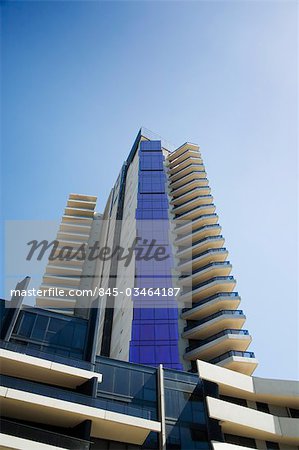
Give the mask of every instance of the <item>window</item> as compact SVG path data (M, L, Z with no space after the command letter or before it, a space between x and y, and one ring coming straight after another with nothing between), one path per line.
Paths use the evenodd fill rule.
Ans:
M152 152L148 154L141 154L140 157L140 163L139 167L141 171L146 171L159 170L163 171L163 155L159 152Z
M269 409L268 404L260 402L256 402L257 410L262 412L269 413Z
M43 340L47 327L49 319L47 316L45 316L39 315L41 316L37 316L32 333L31 335L32 339L41 340Z
M274 442L266 441L266 444L267 450L279 450L280 448L278 443Z
M140 149L141 153L146 152L154 152L161 151L161 141L157 141L152 140L148 141L142 141L140 144Z
M242 406L247 407L247 401L244 399L237 398L229 396L224 395L220 395L220 398L221 400L236 404Z
M289 412L291 417L294 418L299 418L299 411L298 409L290 408L289 407Z
M228 434L224 434L225 442L232 444L240 445L245 447L257 449L255 440L250 438L234 435Z
M17 332L20 336L29 337L30 337L31 332L35 321L36 315L37 314L28 313L26 312L22 314L22 315L20 323L20 326Z

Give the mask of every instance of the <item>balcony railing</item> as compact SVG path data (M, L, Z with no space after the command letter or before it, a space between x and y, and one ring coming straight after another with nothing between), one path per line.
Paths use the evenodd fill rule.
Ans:
M11 342L7 342L0 339L0 348L23 354L27 354L27 355L55 362L90 371L94 371L94 365L91 363L86 361L73 359L71 358L61 356L50 352L50 348L48 352L39 350L28 347L27 342L23 344Z
M200 340L195 344L188 346L185 351L188 352L205 345L217 339L226 335L232 335L230 334L249 336L249 331L247 330L230 329L226 329L203 340Z
M185 178L189 177L192 173L199 173L206 174L205 170L194 170L190 171L187 175L184 175L179 178L175 180L172 180L171 183L173 185L179 181L181 181ZM196 180L199 178L194 178L194 180Z
M182 309L182 313L184 313L188 311L191 311L197 307L207 303L215 299L220 298L221 300L222 296L224 298L229 297L234 298L239 297L239 293L237 292L232 292L230 293L218 293L214 295L208 297L201 301L194 303L193 302L192 308L187 308L187 307Z
M181 208L181 207L191 203L199 200L200 199L209 198L213 197L209 194L204 194L206 195L199 195L199 196L186 201L174 207L173 210L175 213L175 210Z
M232 276L217 276L219 277L214 277L204 282L198 284L194 286L192 286L192 291L193 291L204 286L212 283L216 281L235 281L234 277ZM182 295L191 291L188 286L188 288L182 290Z
M175 240L175 244L177 244L179 240L184 240L184 239L192 237L195 233L203 231L207 229L214 228L216 228L215 227L219 229L220 228L219 224L209 224L200 227L193 230L192 229L192 233L186 234L185 236L181 236Z
M187 149L176 158L170 162L168 160L169 164L169 168L171 164L173 166L169 169L172 169L183 162L190 158L202 159L199 153L193 150ZM188 152L195 153L189 155L184 159L180 160L182 161L177 162L175 162L185 154Z
M206 186L197 186L193 188L192 188L185 192L180 196L174 198L174 200L176 200L183 196L187 195L196 190L200 192L200 191L205 190L210 188ZM175 206L175 208L176 208L185 204L187 201L183 203L182 203L179 205ZM210 195L212 194L208 194L206 195ZM192 182L191 180L190 184ZM194 199L195 198L191 199L194 200Z
M184 188L195 181L198 181L198 178L194 178L190 180L184 185L176 188L172 188L171 195L172 195L176 192L174 191L181 190L184 186ZM181 197L179 196L184 195L190 192L195 189L199 189L203 186L197 186L193 188L188 190L182 194L177 197L174 198L176 198ZM207 187L209 186L205 186L205 188ZM205 179L206 181L208 180L206 179Z
M212 213L210 214L206 214L200 217L199 217L192 219L182 220L182 223L178 222L176 225L175 230L179 229L187 224L189 225L198 220L202 220L204 218L209 218L213 217L218 219L218 217L216 213Z
M237 356L249 358L255 358L255 356L254 352L250 352L244 351L246 352L240 351L234 351L234 350L225 353L209 361L209 363L214 364L215 364L230 357Z
M187 262L189 262L205 255L211 253L215 252L226 253L227 251L227 249L225 248L217 248L215 249L210 249L195 255L188 259L180 260L180 264L178 265L181 265Z
M184 328L184 332L192 329L196 327L214 319L215 318L221 317L223 315L229 315L238 317L239 316L244 316L243 310L221 310L200 320L191 321L193 322Z
M198 245L198 244L210 241L215 241L224 239L222 235L217 235L219 236L209 236L199 240L192 242L191 248L192 247ZM183 247L178 247L178 252L182 252L181 251L190 249L190 246L185 246Z
M105 398L93 397L72 391L26 380L5 375L1 377L2 385L6 387L52 398L96 408L119 413L136 417L141 417L150 420L156 420L155 413L144 407L136 404L133 405L124 401L119 401Z
M26 425L9 420L5 419L0 419L0 425L1 433L8 435L17 437L28 440L61 448L73 450L90 450L90 442L85 440L70 436L46 430L36 427Z
M186 274L182 274L179 278L179 279L183 279L191 276L201 272L208 268L220 266L221 267L229 266L232 264L228 261L223 261L225 262L212 262L204 266L199 268L200 269L195 270L190 273Z
M175 220L184 215L186 215L196 210L200 211L201 210L207 208L215 208L215 205L212 203L208 204L206 204L198 206L197 206L193 208L188 211L184 212L180 214L175 214L174 220L175 218Z
M188 152L195 152L199 155L201 154L197 151L195 150L191 150L189 147L181 153L175 158L171 161L168 162L173 163L176 159L180 158L180 157ZM179 150L179 148L177 149L172 153L168 156L171 156L176 153L177 150Z
M189 164L175 173L170 175L170 178L174 176L187 169L188 167L193 166L203 166L203 164L197 163L191 163Z

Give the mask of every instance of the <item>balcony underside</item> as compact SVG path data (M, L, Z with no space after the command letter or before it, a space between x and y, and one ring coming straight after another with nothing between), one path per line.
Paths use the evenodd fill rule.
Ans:
M74 308L76 305L76 301L75 297L70 298L62 297L47 297L40 296L36 297L36 302L37 306L44 308L54 308L63 309Z
M197 189L207 189L210 193L210 189L208 185L208 181L209 180L205 179L194 178L193 180L190 180L181 186L172 190L170 195L174 198L172 199L178 199L184 196L184 195L188 195L190 191L196 188Z
M193 241L192 245L189 245L185 248L177 252L177 257L183 259L187 259L197 254L199 254L211 249L218 249L223 247L224 243L225 242L223 237L221 236L213 236L211 237L205 238L200 242L197 243Z
M192 220L188 220L183 218L181 219L176 219L176 223L177 225L174 229L174 233L178 235L179 236L188 234L192 233L193 230L195 230L200 227L205 227L203 226L215 224L218 222L218 215L214 213L213 214L202 216L196 219Z
M239 315L233 316L228 314L226 315L222 315L204 323L194 327L182 333L182 337L186 339L204 339L225 329L241 329L245 322L246 317L243 315Z
M221 233L221 228L219 224L211 224L213 225L203 226L205 227L200 227L192 232L192 230L185 235L183 236L179 236L179 238L175 240L174 245L178 247L179 246L191 246L193 241L194 242L203 239L207 237L217 236Z
M62 446L52 445L48 443L46 444L39 441L34 441L35 437L33 435L31 438L15 436L14 434L8 434L0 431L0 439L1 445L0 450L23 450L27 449L34 450L64 450L69 447ZM39 439L40 430L35 430L37 434L36 433L36 438ZM58 436L54 432L52 438ZM66 439L62 434L61 439ZM30 428L32 434L34 428ZM87 448L86 446L81 448ZM86 443L89 444L89 442Z
M52 274L46 273L43 278L41 282L45 285L62 286L68 285L66 286L75 287L79 287L81 279L81 275L72 277L68 276L64 276L60 273L61 274Z
M79 277L81 276L82 271L81 267L68 267L68 265L65 266L57 264L55 265L49 265L48 263L46 270L46 275L48 276L50 275L56 277L54 276L69 275Z
M160 423L145 419L105 410L57 399L9 388L1 388L2 402L2 406L1 411L3 416L10 417L19 420L24 420L37 423L68 428L73 428L84 420L91 420L92 424L91 435L95 437L141 445L151 431L160 431Z
M171 167L169 164L168 168L168 172L170 176L170 177L174 175L182 170L192 164L201 164L203 167L203 163L199 155L195 155L193 156L189 155L189 156L176 164L173 164Z
M186 161L188 161L192 158L195 158L201 162L202 162L202 160L199 152L197 151L189 150L171 162L169 162L168 158L166 161L166 166L171 170L176 167L182 163Z
M212 262L218 262L225 261L228 255L228 250L221 248L219 249L214 249L214 251L207 251L206 253L193 256L193 259L188 259L185 261L181 261L177 268L182 272L190 272L194 270L204 266Z
M199 146L195 144L189 143L185 143L177 149L168 156L167 159L168 162L171 163L176 159L180 157L181 155L190 151L196 151L200 156L199 147Z
M48 360L8 350L1 348L0 353L1 371L2 375L14 376L21 373L23 378L37 382L75 389L86 381L96 376L101 383L102 379L102 375L98 373L66 365L61 363Z
M207 302L197 306L195 306L191 309L183 313L182 314L182 318L186 320L198 320L215 313L222 310L226 309L235 310L237 309L239 305L241 300L239 296L237 297L231 298L228 296L221 298L215 298Z
M224 262L217 265L213 265L209 267L191 275L181 279L179 279L178 284L180 286L188 286L195 285L208 280L215 277L222 276L229 276L233 266Z
M187 212L183 213L180 215L175 217L174 219L176 223L181 220L185 220L187 221L192 220L192 221L203 216L216 213L215 212L216 208L214 204L206 204L208 205L203 205L199 206L194 209Z
M62 222L59 229L59 233L63 233L66 236L74 237L75 236L80 236L84 235L86 239L89 235L90 231L90 226L89 224L85 224L74 222L73 223L68 221L69 222Z
M198 347L185 353L184 359L189 360L193 360L200 359L206 361L208 361L222 354L231 350L242 351L246 351L252 339L250 335L239 335L229 334L218 338L213 341L206 344Z
M194 170L185 176L177 180L170 183L170 187L172 190L171 195L175 195L174 191L188 183L193 180L202 180L196 185L201 186L206 186L208 185L208 181L206 177L206 172L194 169Z
M191 173L194 173L194 171L199 171L206 175L205 169L203 164L199 164L196 160L194 163L187 165L183 168L179 170L174 173L169 173L169 178L171 183L173 183L178 180L186 176Z
M98 197L89 195L81 194L71 193L69 196L69 200L73 200L80 201L96 203Z
M56 241L57 240L59 241L59 245L62 246L74 246L78 247L82 245L83 244L87 244L89 236L85 234L76 234L72 233L70 237L68 234L70 233L64 233L58 232Z
M210 194L211 190L209 186L197 187L199 186L194 186L194 188L181 195L174 198L173 199L170 203L175 206L178 206L186 202L201 196L208 195Z
M216 364L222 367L247 375L252 375L258 364L258 363L257 359L253 358L249 358L238 356L231 356L217 363Z
M213 198L211 195L207 194L208 195L201 195L189 200L182 204L174 207L171 211L175 214L179 214L186 213L196 207L198 207L206 204L210 204L213 202Z
M76 225L80 225L91 226L92 224L93 219L89 217L81 217L77 215L73 215L65 214L62 217L62 224L68 223L69 224Z
M65 215L73 216L77 216L87 218L93 218L94 214L94 210L93 209L77 208L67 206L65 209Z
M74 240L66 240L63 238L61 239L57 239L58 243L57 250L61 250L63 248L70 248L74 251L78 250L78 249L86 247L88 242L86 238L84 241Z
M236 284L236 280L223 279L225 280L219 280L213 281L195 289L191 289L187 292L182 294L179 301L190 301L192 297L192 302L196 302L204 299L204 298L212 296L221 292L226 292L231 293L234 288Z
M58 258L49 261L47 267L48 271L48 267L52 266L56 267L57 265L62 266L68 268L76 268L82 270L82 267L84 263L84 260L73 258L71 260L67 259L67 258L64 254L59 257L59 252L58 252L54 255Z
M67 203L67 207L72 208L79 208L87 210L94 210L95 208L96 203L94 200L94 202L77 199L69 199Z
M272 442L278 443L281 450L293 449L298 448L299 438L299 434L298 419L289 417L275 415L244 406L238 405L219 399L207 396L207 404L210 417L220 421L223 432L234 435L243 436L253 439L270 442L265 448L275 448L270 444Z

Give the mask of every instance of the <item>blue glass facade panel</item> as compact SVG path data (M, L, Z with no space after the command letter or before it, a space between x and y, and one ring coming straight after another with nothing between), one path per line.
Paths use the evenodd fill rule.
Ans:
M211 448L209 442L207 430L207 420L204 401L204 396L202 383L196 375L179 374L170 370L164 370L165 405L167 448L168 450L181 449L197 449L208 450Z
M154 249L162 245L168 257L158 263L153 259L147 261L143 259L136 261L135 272L135 287L142 289L170 288L173 286L171 271L173 263L169 241L168 202L166 190L166 175L164 169L164 159L160 141L144 141L140 142L139 157L138 193L136 215L137 236L143 238L137 249L145 251L154 239ZM132 330L130 346L130 361L142 364L156 366L162 363L166 367L182 370L182 366L180 362L178 347L178 314L177 305L171 294L164 297L144 295L134 298L134 304Z
M87 339L88 327L88 321L84 319L72 317L63 316L46 311L38 310L35 312L23 310L19 313L18 319L12 333L11 342L17 343L25 345L30 349L34 349L63 356L79 359L84 359Z

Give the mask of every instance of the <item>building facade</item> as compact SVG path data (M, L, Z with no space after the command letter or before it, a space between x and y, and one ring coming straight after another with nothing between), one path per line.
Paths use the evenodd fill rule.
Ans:
M54 259L48 263L41 288L46 290L58 286L64 289L67 294L61 299L46 295L37 299L37 305L85 317L92 301L98 299L100 311L97 354L126 361L157 366L162 363L165 367L182 370L196 370L196 360L200 359L251 375L258 364L254 353L247 350L251 342L249 331L243 328L246 318L243 310L239 309L240 297L235 289L236 281L231 273L232 268L224 242L201 153L197 144L186 143L176 149L147 130L141 128L111 192L102 215L95 212L96 197L74 194L69 197L57 237L59 244L57 254L64 247L70 245L76 250L83 244L90 247L96 242L102 247L129 249L136 238L140 240L129 265L116 257L106 260ZM156 241L152 251L162 245L168 256L164 262L136 260L136 251L147 248L152 240ZM91 288L94 293L97 286L101 295L73 297L66 295L75 288ZM143 291L142 295L133 295L133 289ZM173 287L179 290L179 295L171 295ZM150 289L158 294L144 295ZM113 290L118 292L117 296L110 295Z
M1 338L0 342L1 380L0 396L1 404L0 449L26 449L49 450L53 449L90 450L94 449L117 450L157 449L176 450L202 449L211 450L267 449L299 450L299 382L262 379L246 375L202 361L197 361L198 373L131 363L97 355L92 349L96 344L96 309L91 310L89 319L37 308L23 306L20 298L10 302L0 301L1 313Z
M239 450L253 448L264 450L299 450L299 385L294 381L263 379L251 376L258 363L253 352L247 350L252 338L243 326L246 318L239 306L240 301L224 241L201 154L197 145L186 143L176 149L147 130L141 129L112 189L103 212L96 213L96 196L70 194L41 285L42 296L37 297L35 308L23 305L23 293L29 282L28 277L18 284L11 301L1 300L0 358L1 362L1 420L0 449L146 450ZM58 296L56 288L64 292Z

